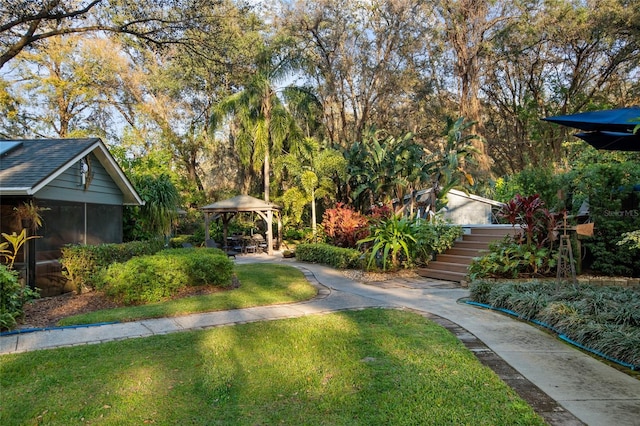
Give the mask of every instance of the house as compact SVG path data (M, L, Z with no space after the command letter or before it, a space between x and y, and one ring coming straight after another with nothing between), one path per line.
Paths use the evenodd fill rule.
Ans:
M28 284L40 288L42 296L49 296L69 291L62 276L59 261L62 247L67 244L94 244L123 242L123 205L142 205L143 201L99 137L76 139L16 140L0 140L0 230L4 233L20 232L24 227L16 218L14 208L30 202L41 208L42 226L34 231L38 238L29 241L16 263L16 269L21 270Z
M441 211L444 218L457 225L488 225L497 223L495 216L496 211L502 207L503 203L475 195L469 194L458 190L452 189L446 194L447 204ZM432 192L432 188L416 191L414 195L414 212L417 217L426 218L428 214L430 206L433 201L431 196ZM406 207L410 202L410 197L406 196L404 201Z

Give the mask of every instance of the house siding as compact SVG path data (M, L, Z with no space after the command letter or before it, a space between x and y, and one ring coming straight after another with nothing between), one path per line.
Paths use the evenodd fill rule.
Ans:
M90 175L92 175L87 189L81 182L80 163L75 164L70 167L35 195L39 199L43 199L76 202L115 205L123 205L123 195L121 190L117 186L95 155L93 153L88 155L91 166Z

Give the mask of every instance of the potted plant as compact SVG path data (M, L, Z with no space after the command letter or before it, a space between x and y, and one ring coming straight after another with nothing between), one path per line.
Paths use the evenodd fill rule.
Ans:
M41 227L43 222L41 212L48 210L50 209L37 206L32 200L28 202L24 202L20 205L14 207L14 214L22 227L31 231L34 231Z

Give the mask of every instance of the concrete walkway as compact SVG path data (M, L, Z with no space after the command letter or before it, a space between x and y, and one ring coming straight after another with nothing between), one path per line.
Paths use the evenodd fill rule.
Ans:
M482 362L490 367L552 425L631 426L640 425L640 381L585 354L537 328L504 315L457 302L468 295L468 291L450 283L426 279L399 279L378 283L360 283L345 277L343 273L321 265L302 263L276 256L249 255L237 257L236 263L267 262L282 262L301 269L312 283L318 287L320 295L311 301L293 304L261 307L106 325L48 330L0 337L0 354L16 353L42 349L89 344L189 330L250 322L328 313L343 310L376 307L409 309L434 320L454 333Z

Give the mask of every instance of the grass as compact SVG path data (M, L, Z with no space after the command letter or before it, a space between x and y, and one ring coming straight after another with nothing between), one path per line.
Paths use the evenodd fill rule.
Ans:
M108 322L124 322L150 318L169 317L193 313L244 308L257 306L297 302L310 299L318 293L298 269L286 265L264 264L236 265L236 274L241 284L239 288L206 295L194 296L157 303L97 311L65 318L59 321L58 325L62 326Z
M122 425L132 424L257 425L267 424L306 425L543 425L544 421L488 368L484 366L451 334L441 327L416 314L398 310L369 309L298 318L254 323L93 345L2 356L0 360L0 425L37 424L60 425L77 424Z

